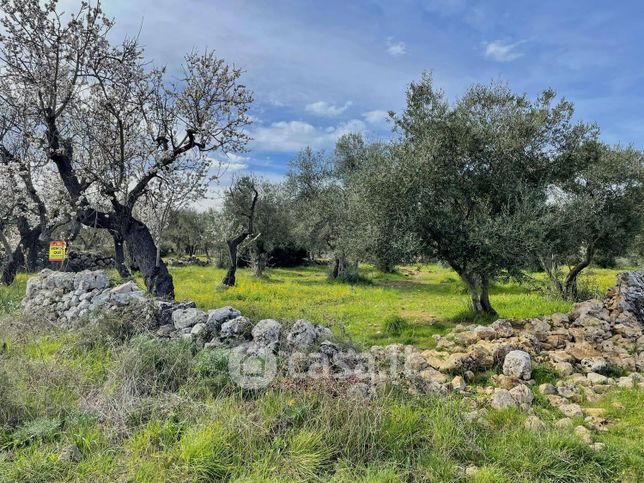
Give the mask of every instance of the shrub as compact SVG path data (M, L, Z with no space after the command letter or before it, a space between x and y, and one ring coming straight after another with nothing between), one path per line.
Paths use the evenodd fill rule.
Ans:
M79 331L78 347L84 349L91 349L97 346L113 347L122 344L137 335L147 332L150 327L150 322L138 311L133 308L127 307L112 312L102 311L100 317L89 319L85 325L81 327Z
M8 373L4 370L0 368L0 427L14 424L16 421L20 420L21 408L16 402L15 398L15 394L17 390L14 383L10 378ZM3 363L1 356L0 357L0 363Z
M122 393L137 396L146 396L169 391L174 392L184 383L194 376L193 357L193 348L191 342L185 340L169 341L152 338L145 336L137 336L124 346L121 351L116 357L109 375L108 386L114 389L119 389Z
M405 328L407 328L409 324L404 318L397 316L391 316L384 321L382 325L382 332L387 335L392 336L400 336Z
M53 440L61 433L62 425L62 421L57 418L40 417L26 423L15 431L13 433L11 437L11 443L14 447L23 445L34 441L47 442Z

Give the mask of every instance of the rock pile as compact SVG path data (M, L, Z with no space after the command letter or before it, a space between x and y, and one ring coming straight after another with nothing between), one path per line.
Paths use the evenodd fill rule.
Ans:
M37 276L30 278L27 284L26 296L21 304L26 312L44 314L58 321L64 325L69 325L76 319L84 316L101 308L106 309L134 304L144 304L149 300L133 281L112 287L106 273L102 271L83 271L78 273L60 272L45 269Z
M628 387L644 384L639 374L644 368L644 273L632 272L620 274L617 285L609 291L604 301L592 300L576 304L569 314L555 314L524 321L498 320L488 326L458 326L447 336L435 336L437 346L429 351L399 344L372 347L368 352L360 353L337 344L328 328L302 320L296 321L287 332L279 321L266 319L254 324L232 306L205 311L196 308L194 302L168 302L149 298L132 281L113 287L103 271L85 271L75 274L46 270L29 280L23 306L26 311L45 314L67 326L74 326L74 320L89 314L129 306L148 319L157 337L191 339L197 349L234 349L243 356L276 355L292 377L320 375L350 382L352 393L365 395L382 385L398 384L415 393L445 393L455 391L466 395L481 396L496 408L518 407L526 409L532 405L535 364L549 365L561 375L556 384L543 384L537 389L549 402L571 418L583 415L579 401L596 399L613 385ZM478 373L494 369L499 373L490 376L490 384L482 386L471 384Z
M110 256L104 256L89 252L70 251L64 264L64 270L68 272L73 272L75 273L87 270L103 270L116 267L116 264L114 258Z

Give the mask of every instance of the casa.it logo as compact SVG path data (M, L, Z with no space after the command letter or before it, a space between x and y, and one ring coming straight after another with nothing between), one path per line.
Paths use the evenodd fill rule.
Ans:
M237 347L231 351L228 361L229 374L231 378L236 384L245 389L262 389L267 387L273 380L277 373L277 358L270 348L257 347L252 344L244 344Z

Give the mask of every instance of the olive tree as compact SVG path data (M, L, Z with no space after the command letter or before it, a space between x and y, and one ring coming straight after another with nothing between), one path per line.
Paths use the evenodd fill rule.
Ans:
M264 271L271 261L270 253L279 248L287 249L293 246L295 240L292 234L292 226L294 222L290 204L283 185L265 182L260 185L259 190L261 194L258 199L255 214L254 228L256 233L246 250L256 277L262 277Z
M236 272L238 264L238 251L241 244L247 240L250 236L255 234L255 224L256 211L259 195L257 180L251 176L244 176L235 180L230 188L226 191L224 203L224 214L227 220L226 241L229 257L229 267L221 284L231 287L236 284Z
M641 212L644 195L644 156L641 152L631 148L612 147L592 141L586 145L580 155L583 164L577 174L552 188L550 198L537 222L541 226L534 232L541 235L535 247L537 258L554 286L563 297L575 301L578 297L577 280L582 271L594 261L599 253L609 257L625 254L641 231Z
M148 227L135 216L135 207L153 181L162 174L191 166L195 171L214 162L209 153L218 150L231 152L242 151L248 139L242 128L250 122L246 112L253 97L240 81L241 71L228 65L209 51L187 55L179 77L174 82L164 68L155 68L145 60L143 51L135 40L125 40L121 45L111 45L106 36L114 22L105 16L99 2L94 7L84 1L75 13L66 15L59 11L55 1L43 3L37 0L0 0L4 33L0 37L1 97L13 109L27 105L29 117L35 121L46 157L56 168L80 223L105 229L122 237L131 256L142 273L148 290L158 296L171 298L175 295L172 279L162 260L157 260L157 249Z
M458 274L468 290L475 313L495 314L489 295L491 281L500 276L520 276L531 244L529 230L534 210L545 201L548 186L560 179L568 179L576 170L577 153L586 139L595 135L593 128L572 122L573 106L565 100L555 103L555 93L547 89L536 100L514 93L502 85L474 85L456 102L450 103L444 93L434 87L431 76L425 74L420 81L409 85L405 110L393 119L400 138L398 147L399 167L391 181L401 188L400 196L391 203L402 204L409 212L410 228L421 243L423 253L438 257L450 265Z
M297 224L294 230L302 245L307 247L312 254L329 254L333 260L330 275L331 279L353 279L357 273L358 260L362 257L363 253L361 242L365 239L357 235L361 232L361 220L357 208L358 192L350 186L352 175L361 159L359 139L354 137L346 138L339 151L333 156L328 157L322 152L315 152L308 148L301 151L291 163L287 178L286 186L289 191Z

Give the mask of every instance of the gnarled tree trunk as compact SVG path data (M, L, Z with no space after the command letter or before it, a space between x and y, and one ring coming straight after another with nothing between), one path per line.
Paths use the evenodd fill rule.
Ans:
M253 196L249 211L243 215L247 218L247 225L246 230L241 233L237 236L231 239L227 240L227 244L229 253L229 267L225 276L222 282L222 284L230 287L235 285L236 281L237 259L237 253L239 245L245 241L247 237L253 233L254 229L254 224L255 210L259 194L254 185L252 186Z
M8 259L2 271L2 284L9 285L14 282L18 270L22 267L31 272L36 270L38 253L41 247L41 243L39 239L41 232L40 226L31 229L25 217L18 220L18 229L20 236L20 240L17 246L13 251L8 253Z
M117 270L119 274L122 279L126 279L131 277L131 274L129 270L126 265L125 259L124 246L124 242L123 238L120 233L116 232L111 232L114 242L114 246L115 262Z
M498 314L492 306L489 297L489 279L485 276L478 277L474 274L472 272L456 270L468 290L472 309L477 314L494 316Z
M249 232L244 232L236 237L227 241L228 250L229 254L229 266L226 274L221 284L231 287L235 285L236 281L236 272L238 263L237 256L238 248L241 243L249 236Z
M146 225L127 213L124 213L120 221L121 233L130 254L144 278L145 285L149 292L157 297L167 299L174 299L174 289L172 277L162 259L157 266L157 249L152 236Z
M586 247L583 260L579 263L571 268L566 277L563 286L563 296L568 300L572 300L574 301L578 299L578 293L577 278L582 271L589 266L592 261L595 252L594 247L591 245Z

